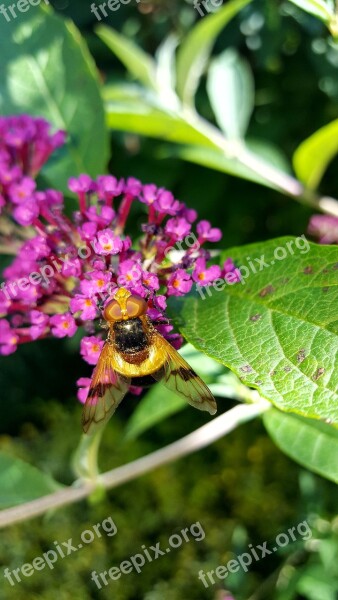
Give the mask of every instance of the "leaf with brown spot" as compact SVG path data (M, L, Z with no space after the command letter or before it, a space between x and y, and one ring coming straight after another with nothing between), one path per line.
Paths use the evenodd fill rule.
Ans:
M254 322L259 321L261 319L261 315L259 314L258 314L251 316L250 319L253 323Z
M264 297L268 295L273 293L275 290L272 285L268 285L267 287L260 291L259 295L262 297Z
M325 369L322 367L318 368L318 369L313 377L313 380L316 381L325 373Z
M305 351L306 350L302 349L297 353L297 362L301 363L302 362L305 360Z
M252 367L250 365L246 365L242 367L241 366L240 370L245 373L252 373L253 371Z
M237 266L249 266L246 261L248 256L255 265L263 255L268 266L251 274L241 283L228 285L220 292L212 288L203 288L204 300L197 289L185 297L172 299L169 305L174 322L177 315L184 318L185 324L179 328L188 341L201 351L233 370L245 384L258 389L261 395L269 400L281 410L295 412L308 417L328 419L338 423L338 281L337 270L333 268L338 262L338 246L312 244L301 238L287 237L242 247L227 249L221 257L221 261L231 256ZM276 260L276 249L281 247L293 249L283 260ZM323 294L323 288L328 288L328 292Z

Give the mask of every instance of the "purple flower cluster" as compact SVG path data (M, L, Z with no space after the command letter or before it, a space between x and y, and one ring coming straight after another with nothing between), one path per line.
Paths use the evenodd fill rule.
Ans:
M91 365L96 365L104 341L96 329L102 309L117 287L122 286L147 299L149 317L156 321L158 329L177 349L183 341L179 335L172 332L172 327L165 316L167 297L187 294L194 284L204 286L236 269L229 259L222 269L216 265L207 266L211 254L205 247L206 242L218 242L221 238L221 231L202 220L193 225L197 220L197 213L175 198L172 193L153 184L144 185L135 178L118 179L111 175L100 176L95 180L84 174L69 180L69 190L78 197L78 209L71 220L64 212L64 199L60 192L53 190L37 191L35 177L54 149L64 142L65 134L59 131L52 136L49 132L49 124L43 120L24 116L0 119L0 248L16 256L4 272L4 281L0 287L0 354L7 355L14 352L19 344L51 336L59 338L72 337L81 326L86 335L82 338L80 351L84 360ZM126 232L127 220L143 220L137 240L133 242ZM84 401L89 380L83 377L79 382L79 398Z
M61 130L50 136L50 124L42 118L34 119L25 115L20 116L5 117L0 118L0 211L6 206L11 205L11 212L14 219L18 224L23 226L32 225L39 215L49 212L53 207L61 202L60 196L57 192L47 193L36 191L36 183L34 179L55 149L65 143L65 133Z

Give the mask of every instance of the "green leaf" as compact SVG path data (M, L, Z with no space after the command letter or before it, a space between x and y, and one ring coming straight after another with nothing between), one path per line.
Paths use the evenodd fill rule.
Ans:
M182 356L190 365L197 373L205 379L212 380L222 372L224 371L223 367L218 363L212 359L200 353L195 347L190 344L186 344L178 351Z
M155 63L149 54L143 51L141 47L137 46L126 37L113 29L104 25L99 25L95 30L99 38L109 47L125 66L132 75L146 86L152 89L156 89Z
M122 112L125 106L129 107L131 103L136 108L139 104L143 109L144 105L149 105L153 108L161 108L161 105L157 96L151 92L146 90L141 85L133 83L119 83L117 84L107 84L103 89L103 99L107 104L108 108L115 105L119 106Z
M236 159L227 158L222 151L217 148L211 140L174 112L166 109L160 98L136 85L107 85L104 90L104 97L106 104L107 120L108 126L112 129L148 136L179 144L184 144L184 148L179 147L164 151L163 155L177 156L188 161L258 183L274 189L281 189ZM286 160L279 150L269 143L249 139L241 145L252 154L264 159L268 168L272 165L283 172L291 172ZM241 142L236 142L236 152Z
M4 508L21 504L52 493L64 487L55 481L52 477L26 462L8 455L0 450L0 508Z
M53 127L66 130L69 135L67 146L58 152L58 156L52 157L42 171L49 185L66 191L68 178L84 172L94 176L105 171L108 158L108 135L95 65L78 31L70 21L66 21L46 9L35 8L8 23L4 19L0 19L0 70L2 74L0 82L0 105L1 113L6 115L24 113L44 117L52 123Z
M150 390L140 402L129 421L126 432L126 439L134 439L145 431L158 423L188 406L188 404L173 392L162 385L158 384ZM180 350L180 353L195 371L208 383L208 379L213 380L223 371L222 367L214 361L198 352L195 348L188 344ZM230 380L227 387L230 391Z
M331 1L327 2L326 0L289 0L294 4L305 11L321 19L324 23L328 24L333 15L333 6Z
M242 272L242 283L229 284L221 280L218 287L196 288L194 294L184 298L173 299L171 303L172 317L186 339L198 349L233 370L246 385L258 389L261 395L269 400L282 410L294 412L310 417L321 417L338 422L338 247L310 244L304 236L298 238L281 238L225 251L221 259L231 257Z
M169 35L158 48L156 54L156 77L159 99L162 104L169 109L178 110L179 108L179 101L176 92L176 60L175 53L178 42L176 35Z
M204 145L207 147L213 147L212 143L208 138L197 131L182 119L173 114L167 113L153 107L149 104L138 102L125 102L121 103L108 101L107 106L107 122L109 127L114 130L125 131L178 143Z
M232 0L213 14L205 17L199 21L183 41L178 52L177 67L177 87L180 98L186 103L192 103L196 91L202 74L216 38L225 26L242 8L248 4L252 0Z
M235 49L231 48L224 52L212 61L208 72L207 85L208 95L218 123L220 127L229 139L234 139L243 138L246 132L253 109L254 105L254 83L251 71L249 65L238 54Z
M336 600L337 596L337 578L335 575L335 571L328 572L324 570L321 564L308 564L303 570L297 586L297 593L308 600L332 600ZM320 540L319 545L321 546L323 540Z
M298 178L310 189L316 189L321 180L324 173L327 167L330 162L338 152L338 119L320 129L300 144L294 154L293 160L294 168Z
M268 433L279 448L295 461L308 469L317 473L338 484L338 430L333 426L322 422L309 419L296 415L283 413L275 409L266 412L263 416L263 420Z
M125 436L127 440L134 439L147 430L163 420L185 408L187 404L179 396L159 384L154 386L139 403L128 423Z
M338 37L338 15L335 9L334 0L289 0L294 4L300 8L324 22L330 31L333 37Z

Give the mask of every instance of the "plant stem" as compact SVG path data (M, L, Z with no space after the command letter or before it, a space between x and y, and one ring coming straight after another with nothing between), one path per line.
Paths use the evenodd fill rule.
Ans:
M83 480L76 482L76 487L69 487L27 503L0 511L0 529L5 527L41 515L50 510L71 504L88 496L96 489L98 485L106 489L111 489L136 478L152 470L205 447L231 432L240 425L260 415L270 408L271 404L265 400L261 399L255 404L241 404L228 411L190 434L171 444L148 455L120 467L116 468L101 475L95 480Z
M94 481L96 480L99 474L98 467L98 452L100 443L104 428L100 428L94 435L82 435L79 445L74 455L72 463L73 471L77 477L85 480Z
M328 197L320 197L310 190L306 189L297 179L289 175L274 167L248 150L246 146L240 141L229 140L213 125L203 118L196 112L188 107L184 107L184 118L188 123L203 135L207 137L212 143L222 151L227 159L233 160L237 161L268 182L274 187L290 196L299 202L321 212L338 217L338 200Z

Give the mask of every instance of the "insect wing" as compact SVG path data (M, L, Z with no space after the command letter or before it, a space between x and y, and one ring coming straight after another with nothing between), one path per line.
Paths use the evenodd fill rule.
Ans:
M160 372L151 374L155 379L160 382L186 400L193 406L198 409L207 411L211 414L215 414L217 410L217 406L214 398L209 389L206 385L189 365L178 353L171 345L168 341L163 338L160 334L156 333L155 343L158 347L160 352L165 352L167 357Z
M85 433L93 433L94 429L102 427L104 423L108 421L127 392L130 384L130 379L120 376L112 367L114 350L110 345L106 343L101 352L98 363L94 370L86 402L84 407L82 419L83 429Z

